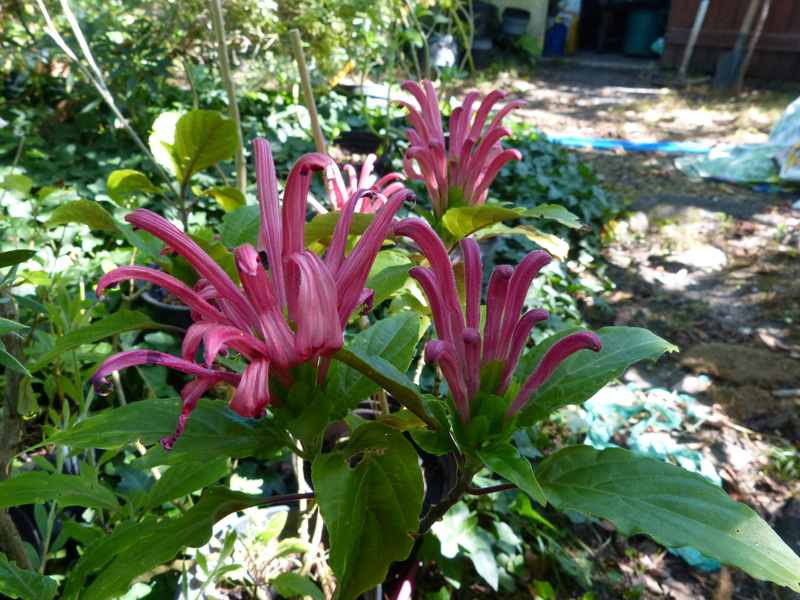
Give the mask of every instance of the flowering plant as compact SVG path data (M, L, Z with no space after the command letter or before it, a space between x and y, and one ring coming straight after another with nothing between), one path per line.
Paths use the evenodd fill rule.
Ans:
M585 401L635 361L656 358L675 347L645 330L620 327L562 331L533 346L530 331L550 315L543 309L523 310L529 286L552 256L540 250L527 254L516 267L501 266L492 271L484 298L481 250L473 233L522 213L492 206L486 191L502 164L519 156L497 146L509 132L498 123L517 103L505 105L484 132L490 109L503 95L493 93L472 116L473 94L452 116L449 155L433 85L405 84L422 106L422 116L409 104L414 131L406 158L406 175L425 180L432 209L428 221L397 214L416 199L390 179L353 181L348 189L330 158L314 153L301 158L289 174L281 202L268 142L254 140L260 223L256 246L244 243L234 250L235 274L224 271L200 246L166 219L146 210L135 210L125 220L154 236L198 270L199 282L192 288L165 273L136 265L115 268L98 281L98 295L122 281L138 278L164 287L191 307L193 323L186 332L179 357L153 350L129 350L109 357L93 376L98 393L110 393L112 374L126 366L163 365L195 377L184 386L179 399L146 399L110 410L52 435L46 442L78 449L113 449L137 441L149 448L140 460L143 467L169 466L172 479L141 505L173 500L219 480L199 476L206 464L220 466L219 459L269 459L287 450L310 466L311 492L264 497L234 491L223 485L208 486L198 502L177 516L139 520L135 502L122 504L112 495L97 506L115 513L114 526L86 548L65 587L63 598L108 598L125 592L134 578L173 558L183 548L205 545L217 520L248 507L314 499L329 533L329 563L337 580L335 598L351 599L383 582L390 564L408 557L417 536L429 530L463 495L492 493L471 486L477 473L488 468L541 503L606 517L625 535L643 531L669 547L689 546L758 577L800 590L800 560L756 514L695 473L621 450L574 446L555 451L535 468L512 444L513 433L545 419L557 408ZM311 178L314 171L325 171L337 220L329 236L316 236L311 250L306 214ZM423 511L424 486L419 451L452 456L457 467L452 488ZM382 300L407 285L419 285L419 310L373 310L378 287ZM418 353L444 375L440 391L424 390L405 373ZM369 421L354 411L362 401L375 396L397 400L399 411L382 410ZM522 216L554 217L573 224L569 216L546 207ZM398 263L383 260L387 251L405 256L397 278ZM355 211L367 213L367 225L355 228ZM367 187L391 185L383 199ZM448 214L472 209L468 227L463 212L448 222ZM432 335L421 331L431 322Z

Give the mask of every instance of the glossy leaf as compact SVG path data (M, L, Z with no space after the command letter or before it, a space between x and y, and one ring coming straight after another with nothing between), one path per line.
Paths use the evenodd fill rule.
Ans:
M415 356L419 330L419 314L408 312L382 319L363 331L350 342L348 348L362 351L365 356L382 358L401 372L405 372ZM359 402L379 390L380 386L357 370L339 362L337 368L338 376L337 385L333 393L333 402L342 404L350 409L355 408Z
M397 399L401 404L407 408L433 429L437 428L435 420L426 413L424 409L418 387L393 365L380 357L373 357L358 348L343 348L333 355L337 360L365 375Z
M274 589L276 593L285 598L297 597L301 597L305 598L310 597L316 600L325 600L325 596L321 589L309 579L293 571L289 571L280 574L271 581L271 585Z
M235 152L238 144L238 135L235 121L223 117L219 112L194 109L179 118L175 127L174 142L171 149L171 155L176 168L176 176L182 184L194 175L212 166L218 162L230 159Z
M36 251L32 250L11 250L9 251L0 252L0 268L4 268L10 266L22 263L36 255Z
M6 556L0 552L0 593L12 599L31 600L51 600L55 597L58 585L55 580L40 573L28 571L17 567L15 562L9 562Z
M473 237L476 241L480 241L494 237L510 235L522 235L535 243L558 259L563 260L565 259L569 250L569 243L561 239L554 235L547 233L541 231L535 227L528 225L519 225L511 228L503 223L497 223L482 229L475 233Z
M84 199L65 202L56 208L45 225L51 227L72 223L80 223L86 225L93 230L118 232L120 231L113 217L97 202Z
M526 458L522 457L515 447L507 443L496 443L477 452L486 465L499 475L509 480L538 501L541 505L545 506L547 502L545 495L533 472L531 464Z
M173 450L168 451L159 445L150 449L147 454L136 461L136 466L149 467L164 464L173 465L191 462L211 462L220 457L241 458L251 457L264 459L270 458L279 452L289 441L286 432L281 428L268 416L257 418L246 418L233 411L226 402L202 399L189 418L184 432L174 445ZM166 422L174 427L180 413L178 408Z
M33 373L47 365L68 351L85 344L94 343L116 334L136 330L161 327L144 314L137 311L123 310L113 313L58 338L53 346L42 354L38 359L29 369Z
M460 207L448 209L442 217L442 222L447 231L458 240L482 229L504 221L525 218L542 218L551 219L572 228L580 228L580 223L578 218L563 207L558 205L544 205L529 209L515 208L507 208L496 205L478 205L470 207Z
M533 394L527 406L520 415L520 424L529 425L547 418L553 410L567 405L578 404L587 400L608 383L620 375L628 366L642 359L655 360L665 352L677 351L677 347L645 329L624 327L607 327L596 332L604 344L601 352L580 351L563 361L548 380ZM515 373L518 381L525 381L533 372L547 350L560 339L580 329L573 329L549 337L522 358Z
M226 459L222 458L215 461L203 462L190 462L169 467L162 473L160 478L153 484L143 502L143 512L207 487L224 477L231 471Z
M559 509L573 509L583 513L600 516L612 522L623 535L646 533L659 543L672 548L693 547L706 556L741 568L753 577L774 582L800 592L800 559L752 509L731 499L723 490L707 481L703 476L659 460L641 457L622 449L598 450L588 446L576 446L563 449L544 460L537 469L537 476L549 502Z
M104 509L121 512L120 505L112 492L97 482L81 476L31 471L14 476L0 483L0 509L26 504L41 503L47 501L55 501L61 506L79 506Z
M133 192L140 191L155 193L159 192L159 188L153 185L146 174L130 169L115 170L107 177L107 190L110 198L120 206L124 206L126 197L130 196Z
M246 243L257 246L260 224L259 207L255 205L248 205L233 210L225 214L222 218L223 223L220 229L221 241L228 247L237 247Z
M205 191L203 195L209 195L213 196L219 205L224 209L226 213L246 205L245 195L236 188L229 186L223 187L214 187Z
M30 378L31 375L25 367L12 355L2 347L2 342L0 342L0 365L13 370Z
M393 251L383 251L378 253L369 274L365 287L371 289L375 292L374 302L376 306L398 291L408 279L408 272L413 264L405 254Z
M337 225L340 214L339 212L330 212L321 214L315 216L311 221L306 224L305 231L305 246L307 247L316 242L332 236ZM362 235L373 220L376 215L367 213L353 213L349 233L352 235Z
M256 498L221 487L213 487L206 490L198 503L192 507L183 516L171 519L152 518L138 523L130 521L118 525L112 533L87 546L67 581L63 596L63 600L103 600L124 595L128 591L131 581L158 565L170 560L185 547L199 548L211 538L213 525L227 515L250 507L269 504L275 500L271 498ZM84 589L86 578L96 571L97 575L89 586Z
M406 559L415 542L410 534L418 529L423 493L423 482L416 451L401 433L379 423L373 422L361 425L354 431L345 450L317 456L312 466L312 478L321 513L330 533L330 564L338 580L337 599L352 600L363 592L373 588L384 580L391 562ZM348 461L358 454L360 461L352 467Z

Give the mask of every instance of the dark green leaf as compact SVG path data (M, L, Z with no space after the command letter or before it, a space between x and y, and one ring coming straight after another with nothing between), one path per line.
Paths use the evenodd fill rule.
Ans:
M379 423L371 422L362 425L354 431L344 451L317 455L312 467L312 477L320 510L330 533L330 563L339 583L336 596L341 600L350 600L384 581L390 562L406 559L414 543L410 534L418 529L422 505L423 483L416 451L401 433ZM362 458L353 468L347 460L356 455Z
M52 348L43 353L39 358L30 368L31 373L41 369L66 352L85 344L94 343L116 334L128 331L160 327L144 314L137 311L122 310L111 314L90 324L68 333L58 338Z
M400 289L408 278L408 272L413 263L406 255L393 251L383 251L378 253L369 274L365 287L375 291L374 304L378 305Z
M609 327L596 332L604 344L601 352L580 351L566 359L543 385L535 391L520 417L521 424L527 425L547 418L553 410L571 404L578 404L587 400L608 383L617 377L630 365L642 359L655 360L665 352L674 352L678 348L643 328ZM560 339L578 330L574 329L557 334L546 339L522 358L515 373L519 381L524 381L532 374L547 350Z
M537 469L537 476L549 502L560 509L573 509L588 515L597 515L610 520L623 535L646 533L659 543L672 548L693 547L706 556L741 568L753 577L774 582L800 592L800 559L752 509L731 499L722 489L710 483L703 476L659 460L641 457L622 449L597 450L588 446L576 446L563 449L544 460Z
M325 600L325 596L321 589L309 579L296 572L290 571L280 574L272 580L271 584L274 588L276 593L285 598L300 597L306 598L310 596L315 600Z
M359 350L369 357L380 357L402 372L406 371L414 357L419 339L419 314L411 312L396 315L380 320L359 334L348 346L352 350ZM361 401L380 389L379 385L352 367L338 363L338 384L333 393L333 401L352 409Z
M36 255L36 251L32 250L12 250L8 251L0 252L0 268L3 268L24 262Z
M223 224L220 229L221 242L229 247L237 247L246 243L257 246L260 223L260 218L259 207L255 205L248 205L233 210L222 217Z
M0 553L0 593L13 599L30 600L52 600L55 596L58 585L55 580L42 574L21 569L13 562L9 562L4 554Z
M13 356L2 347L2 343L0 343L0 364L7 368L11 369L28 377L32 376L23 365Z
M430 427L435 429L436 423L425 411L417 386L412 382L401 372L389 362L379 357L372 357L360 349L343 348L332 356L339 361L355 369L366 376L392 395L404 406L410 410Z
M18 505L37 503L53 500L57 501L60 506L79 506L106 509L120 512L121 508L117 500L110 490L95 481L76 475L52 474L39 471L33 471L20 474L0 483L0 508L7 508Z
M143 512L173 500L180 498L209 486L228 474L231 470L226 459L222 458L215 461L205 462L190 462L169 467L153 485L150 489L143 503Z
M129 521L121 524L110 534L87 547L69 577L63 595L64 600L103 600L123 595L129 590L131 581L158 565L170 560L185 546L196 548L206 544L212 535L212 526L227 515L254 506L270 504L273 498L256 498L220 487L206 489L199 502L180 517L172 519L152 518L139 523ZM89 586L83 589L87 577L95 572L99 573Z
M541 505L545 506L547 502L545 495L533 472L531 464L526 458L522 457L515 447L507 443L495 443L488 447L476 451L485 464L499 475L509 480L538 501Z

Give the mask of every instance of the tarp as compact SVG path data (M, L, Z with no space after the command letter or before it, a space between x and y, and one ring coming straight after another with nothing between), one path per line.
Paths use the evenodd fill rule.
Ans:
M786 109L770 133L768 141L762 144L750 144L715 148L703 156L688 156L676 158L675 164L680 171L690 176L716 179L733 183L750 184L760 184L767 183L782 187L796 187L800 180L800 98L796 98Z

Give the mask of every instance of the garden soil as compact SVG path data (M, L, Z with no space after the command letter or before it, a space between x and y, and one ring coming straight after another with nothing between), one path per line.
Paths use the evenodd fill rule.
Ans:
M680 352L632 367L622 379L642 390L661 388L696 398L705 418L676 432L678 441L702 452L718 470L727 493L750 506L771 524L795 551L800 553L800 457L800 202L800 192L761 192L720 182L687 178L673 166L677 153L579 150L608 188L629 201L629 218L616 224L605 253L606 273L613 285L601 302L586 308L593 327L616 325L645 327L680 347ZM664 85L665 77L645 62L634 68L599 68L596 64L548 63L529 76L502 78L499 87L528 103L515 114L546 134L623 139L639 142L688 141L715 144L763 143L786 105L800 94L800 87L777 87L767 82L754 82L739 99L719 98L703 87L674 89ZM800 594L750 579L739 570L726 568L711 573L689 566L642 535L625 539L602 525L585 530L582 539L605 574L593 574L595 600L621 598L739 600L800 598ZM496 83L470 86L485 92Z

